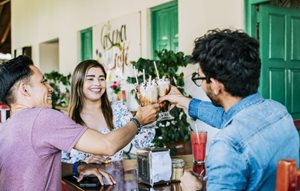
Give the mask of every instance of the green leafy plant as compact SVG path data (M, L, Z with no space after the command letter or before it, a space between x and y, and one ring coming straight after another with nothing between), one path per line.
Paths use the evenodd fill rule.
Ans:
M70 82L71 74L65 75L62 74L56 71L51 71L53 72L45 73L44 75L46 79L50 85L53 89L52 96L52 108L57 109L57 106L66 107L68 104L70 88L71 83Z
M164 49L160 51L155 51L156 57L159 60L155 60L140 58L136 61L132 62L133 66L140 72L144 71L147 79L151 74L152 78L156 77L156 73L154 65L154 60L156 63L160 78L164 76L170 79L171 84L177 87L182 94L186 95L184 88L184 73L179 73L178 70L181 67L186 67L190 62L190 56L186 55L182 52L178 52L176 53L170 50ZM158 121L157 124L156 134L153 142L155 146L160 147L169 147L169 145L177 142L181 140L189 141L189 133L190 125L187 121L187 117L184 111L180 108L175 107L169 112L175 119L168 121ZM136 83L135 77L128 77L127 81L130 83ZM138 78L139 82L143 82L143 76L139 74ZM170 148L172 153L176 152L176 148Z

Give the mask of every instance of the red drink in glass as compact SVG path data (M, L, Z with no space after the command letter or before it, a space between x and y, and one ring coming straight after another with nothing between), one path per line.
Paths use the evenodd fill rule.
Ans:
M205 176L205 158L206 150L207 136L207 132L205 131L200 131L194 132L194 131L190 133L191 138L192 150L194 162L193 168L193 172L196 176L203 177Z
M207 137L207 133L206 131L202 131L196 132L192 131L190 135L191 137L192 150L194 159L194 161L204 161L205 159L206 147Z

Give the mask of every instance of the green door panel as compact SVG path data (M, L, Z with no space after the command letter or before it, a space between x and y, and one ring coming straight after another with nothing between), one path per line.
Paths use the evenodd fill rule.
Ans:
M286 101L286 80L285 82L286 77L285 70L281 68L270 68L269 71L270 83L269 90L270 94L269 98L273 99L278 101L284 105L286 105L285 101Z
M257 16L259 22L260 50L262 62L262 68L260 86L260 90L264 97L276 100L284 104L295 119L300 118L300 39L300 9L292 8L282 8L265 5L261 5Z
M80 30L81 46L81 60L84 61L82 60L92 59L93 48L92 43L93 42L92 35L92 28L87 28L89 29L85 29L81 31Z
M292 57L291 55L292 61L294 61L299 62L300 58L300 18L298 17L292 17L291 20L291 26L292 32L291 36L292 36L291 42L292 42L291 46L292 52ZM299 11L300 13L300 10Z
M169 3L155 7L151 9L152 13L151 12L152 24L152 52L153 56L155 50L160 50L165 49L172 50L176 52L178 51L178 5L177 1L174 1Z
M294 114L295 118L296 119L300 119L299 111L300 105L300 92L299 88L300 84L300 71L299 69L291 70L291 113Z
M270 22L269 29L270 30L269 33L270 45L269 58L271 58L273 60L277 59L284 60L286 56L285 53L286 48L285 39L286 34L285 33L285 16L283 15L278 15L270 14L269 17Z
M178 52L178 7L176 6L174 6L170 12L171 18L170 17L172 26L171 29L171 38L172 38L170 43L171 45L171 50L175 51L173 52Z
M171 25L168 18L169 16L167 15L169 15L167 10L163 10L159 12L157 12L157 31L156 29L157 37L157 43L156 50L166 49L170 49L171 45L170 46L171 31L170 29Z

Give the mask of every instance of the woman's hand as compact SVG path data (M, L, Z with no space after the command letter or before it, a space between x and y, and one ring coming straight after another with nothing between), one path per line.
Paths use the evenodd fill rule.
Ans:
M110 185L116 184L116 182L112 175L100 169L99 165L95 164L87 164L83 163L78 166L78 168L79 176L77 180L78 182L82 180L84 176L93 175L94 175L98 178L101 185L104 185L104 181L103 179L104 177L107 181L106 182Z

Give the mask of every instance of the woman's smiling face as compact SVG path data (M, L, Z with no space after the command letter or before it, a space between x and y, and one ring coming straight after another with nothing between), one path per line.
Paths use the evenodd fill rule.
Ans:
M83 91L85 99L92 101L96 101L100 100L101 96L105 93L106 89L106 80L105 75L101 68L97 67L93 67L88 70L85 76L84 82L83 85Z

